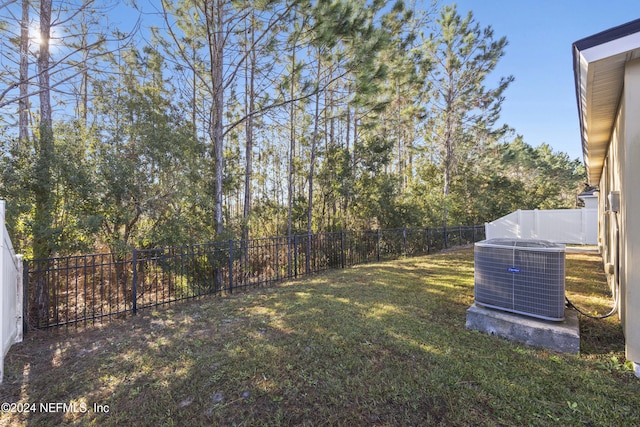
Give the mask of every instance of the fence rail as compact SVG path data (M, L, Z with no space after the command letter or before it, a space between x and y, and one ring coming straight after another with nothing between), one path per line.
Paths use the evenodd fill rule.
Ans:
M65 325L91 324L108 318L135 315L138 310L207 295L221 295L272 284L281 281L329 269L408 256L428 254L452 246L469 244L485 238L484 226L466 227L348 231L246 240L240 240L174 247L147 249L135 249L126 254L97 254L24 261L25 287L28 291L28 307L25 314L30 327L41 329Z

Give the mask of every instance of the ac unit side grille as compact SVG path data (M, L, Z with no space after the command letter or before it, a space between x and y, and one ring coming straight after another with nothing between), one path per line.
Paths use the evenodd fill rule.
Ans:
M549 320L560 321L564 319L565 270L565 258L564 245L554 246L548 242L540 242L540 247L535 244L539 241L525 241L515 240L506 242L503 238L493 244L491 239L477 243L474 251L475 279L474 294L476 302L485 306Z

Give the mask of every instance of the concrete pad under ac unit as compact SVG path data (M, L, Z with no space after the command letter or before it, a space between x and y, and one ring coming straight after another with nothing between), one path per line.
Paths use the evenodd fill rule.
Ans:
M564 320L559 322L545 320L483 307L474 303L467 311L466 322L466 328L502 337L506 339L537 347L546 348L558 352L578 354L580 350L579 322L575 311L566 308Z

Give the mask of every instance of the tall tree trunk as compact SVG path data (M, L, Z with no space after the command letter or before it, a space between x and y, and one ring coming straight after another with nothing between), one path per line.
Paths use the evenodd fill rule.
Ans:
M224 15L224 0L212 0L205 3L207 34L211 61L210 70L212 89L212 101L210 113L209 136L212 143L212 156L214 160L214 224L217 238L221 238L224 231L223 214L224 143L224 125L223 121L224 113L224 74L223 76L225 37L223 33ZM214 283L215 291L222 289L222 271L221 267L214 267Z
M52 114L50 98L49 61L49 44L52 0L42 0L40 4L40 44L37 64L38 72L40 111L40 134L39 142L36 152L37 157L35 175L35 209L34 238L34 256L38 258L47 258L51 253L52 201L53 197L51 193L51 164L53 153L53 143Z
M192 42L192 73L191 90L192 90L191 97L192 97L191 104L191 122L193 130L193 136L195 141L199 140L198 139L197 114L197 98L198 92L197 88L198 82L198 73L196 68L196 64L197 50L195 39Z
M20 85L19 89L20 95L18 104L19 112L19 141L24 145L28 144L29 136L29 111L28 84L29 74L28 76L29 54L29 0L22 0L22 7L21 29L20 46L20 67L19 65Z
M248 27L250 34L250 42L247 43L251 50L247 56L247 69L245 87L246 85L246 126L245 165L244 200L243 213L243 240L248 240L249 236L249 217L251 210L251 190L252 168L253 136L253 116L255 105L255 98L254 87L255 73L256 55L254 47L255 42L254 35L254 31L251 30L253 22L253 13L251 16L251 22Z
M312 245L312 221L313 217L312 213L313 209L313 183L317 145L320 116L319 112L320 98L320 91L316 89L315 100L314 126L311 144L310 165L309 169L308 188L307 226L307 246L306 267L307 273L310 273L311 243ZM318 55L318 60L316 82L319 86L321 74L321 66L320 55Z
M292 273L291 269L293 261L292 256L292 224L293 202L294 184L293 180L294 172L295 146L295 141L296 137L295 132L295 110L296 104L293 100L289 106L289 118L290 132L288 168L288 182L287 186L288 190L287 203L287 217L288 261L288 274L290 277ZM294 42L292 49L292 58L291 62L292 66L292 71L290 89L290 100L294 98L295 79L296 46Z
M343 230L349 228L349 200L351 195L349 189L351 184L350 183L345 187L347 188L346 193L344 190L342 194L343 199L341 205L342 212L341 215L341 227ZM349 105L347 105L346 118L346 122L345 126L346 130L346 140L345 142L346 148L345 148L347 156L351 156L350 147L350 141L352 117L351 113L351 109Z
M87 44L87 39L88 27L85 16L85 8L82 9L81 36L81 46L83 59L82 64L83 69L81 74L80 99L78 110L84 126L87 127L88 109L88 88L89 82L88 67L87 63L89 55L89 50Z
M291 236L292 232L292 211L294 187L293 183L295 150L295 111L296 103L291 101L289 108L290 142L288 168L288 218L287 220L288 236ZM292 72L290 90L290 96L293 100L295 83L295 62L296 54L294 45L292 56Z
M33 188L35 207L33 230L33 251L35 259L42 259L50 257L54 248L52 228L53 224L53 199L51 179L51 164L54 152L53 142L52 115L50 99L49 64L49 46L52 0L41 0L40 5L40 44L37 64L38 74L40 110L39 141L36 145L36 159L34 167L34 181ZM35 302L34 307L38 324L47 318L49 303L49 290L44 276L36 277Z
M444 161L443 184L444 207L443 212L443 226L446 227L448 222L448 207L452 173L454 158L454 140L455 136L454 107L455 97L454 93L453 76L451 69L448 74L449 83L447 89L445 117L444 148Z
M209 134L213 147L214 169L215 176L214 183L214 222L217 236L219 236L224 232L223 215L223 193L224 159L223 139L224 131L223 127L224 97L223 67L225 38L223 34L224 12L225 1L221 0L215 0L206 5L207 9L206 20L211 62L212 98L212 104L210 114L210 123Z
M447 129L445 139L445 156L444 160L443 193L444 206L443 209L443 226L446 227L448 220L448 207L451 182L453 157L453 143L450 129ZM448 123L446 127L450 127Z

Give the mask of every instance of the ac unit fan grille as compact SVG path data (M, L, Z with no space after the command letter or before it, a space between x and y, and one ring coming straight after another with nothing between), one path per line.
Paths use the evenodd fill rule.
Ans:
M545 319L558 321L564 319L565 267L564 245L560 245L556 248L550 248L548 242L544 242L545 246L527 245L519 241L510 246L503 240L493 242L488 240L476 244L474 253L475 273L474 293L476 302L482 305L503 310Z

